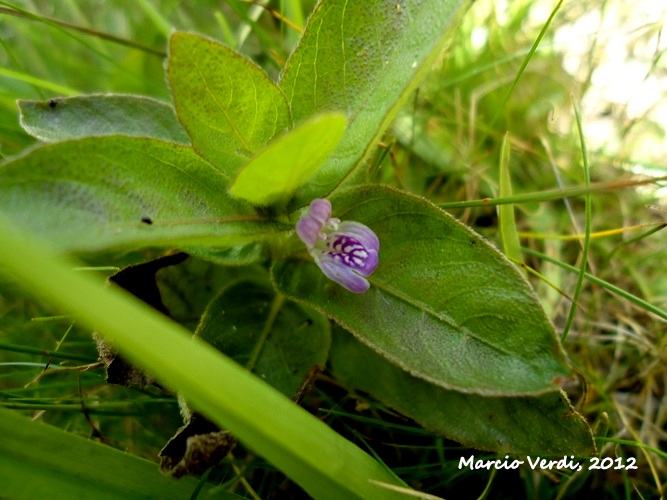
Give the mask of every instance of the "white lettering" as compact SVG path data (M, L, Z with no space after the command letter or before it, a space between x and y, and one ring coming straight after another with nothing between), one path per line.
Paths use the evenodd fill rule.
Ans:
M471 471L472 469L473 471L474 456L472 455L467 459L461 456L458 467L459 470L467 466L469 466Z

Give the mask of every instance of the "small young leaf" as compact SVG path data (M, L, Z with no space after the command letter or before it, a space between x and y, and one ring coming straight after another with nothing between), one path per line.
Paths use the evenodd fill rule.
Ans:
M226 178L190 148L152 139L108 136L50 144L33 150L0 166L0 210L18 225L36 233L60 249L68 251L99 251L113 248L136 249L152 246L167 247L230 247L257 241L265 235L286 227L257 215L249 205L226 194Z
M505 396L533 395L556 391L562 378L570 375L570 370L553 328L526 280L506 258L480 236L442 210L423 199L385 187L366 186L344 191L331 199L335 216L343 221L358 221L374 231L380 242L379 265L369 280L371 287L366 293L354 294L327 279L312 260L294 260L274 265L273 278L279 291L289 297L322 311L384 357L413 375L448 389L484 395Z
M301 125L294 130L272 142L242 169L230 188L230 192L233 196L244 199L256 205L265 206L286 200L299 188L305 184L331 153L341 139L346 127L346 118L340 113L327 113L319 116Z
M587 456L595 452L595 444L591 430L584 418L573 409L563 394L553 393L536 397L487 397L447 390L412 376L386 360L356 340L349 334L338 328L334 330L330 363L334 375L348 385L367 392L377 399L416 421L428 429L472 448L502 453L552 455L570 455Z
M254 154L265 146L272 137L292 126L289 107L282 92L258 66L231 49L214 41L195 34L175 32L170 39L168 68L167 73L178 117L192 139L192 144L198 152L225 173L232 174Z
M296 122L323 111L341 111L349 118L347 130L338 146L298 196L296 206L302 206L329 193L354 166L361 163L384 131L401 105L420 81L446 40L447 29L462 2L457 0L395 2L374 0L357 2L341 1L320 2L311 16L297 47L288 60L279 83L289 102Z
M114 135L118 134L141 137L150 137L183 144L189 144L189 138L179 123L172 107L166 103L142 96L106 94L108 95L88 95L73 97L51 99L47 101L38 101L18 100L21 125L29 134L42 141L53 142L92 136Z

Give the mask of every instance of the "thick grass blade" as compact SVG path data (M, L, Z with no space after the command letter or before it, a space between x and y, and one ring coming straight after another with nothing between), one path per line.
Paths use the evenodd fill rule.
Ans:
M39 422L35 422L13 411L0 409L0 494L1 498L24 499L44 498L57 499L70 499L74 498L99 500L124 498L128 499L151 498L189 498L199 485L197 480L189 478L179 481L163 476L158 472L156 464L62 430ZM231 493L220 492L218 498L241 498Z
M152 373L166 386L181 393L194 407L219 425L232 431L241 441L271 462L317 499L399 498L403 496L371 484L370 480L397 484L395 477L380 464L280 393L206 343L195 338L186 330L123 291L111 287L107 288L90 276L72 272L75 263L56 257L35 241L25 239L0 216L0 266L8 270L14 279L30 291L56 308L77 314L82 322L105 336L134 364Z
M504 252L507 257L514 261L523 262L519 238L517 230L514 209L512 204L498 206L499 228ZM501 198L512 197L512 189L511 178L509 169L510 157L510 143L508 132L503 138L499 170L499 194Z

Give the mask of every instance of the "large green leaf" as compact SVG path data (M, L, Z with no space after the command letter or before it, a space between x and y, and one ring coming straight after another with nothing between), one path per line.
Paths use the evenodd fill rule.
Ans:
M585 456L594 453L595 446L591 430L583 417L574 410L562 393L555 393L534 397L487 397L448 390L414 377L387 361L340 329L335 330L330 361L334 375L349 386L366 391L384 403L416 421L428 429L472 448L502 453L548 455L573 455Z
M226 173L232 173L255 153L264 147L272 137L290 127L291 123L289 107L282 92L259 67L232 49L199 35L177 32L170 37L168 68L167 72L178 117L190 136L195 150Z
M300 306L277 295L269 285L254 281L243 280L228 287L210 303L195 334L247 368L290 398L294 397L314 367L324 368L328 355L330 343L329 321L317 312Z
M186 133L179 123L172 107L166 103L142 96L104 94L52 99L45 101L34 101L22 100L18 101L21 125L31 135L43 141L52 142L91 136L111 135L120 134L141 137L150 137L185 144L190 142Z
M57 247L70 251L89 251L116 248L126 249L153 246L232 246L261 238L262 234L277 230L283 226L264 220L247 203L232 199L226 193L226 181L221 173L193 152L191 148L151 139L108 136L52 144L31 151L0 166L0 211L13 219L16 224L39 234Z
M249 201L254 204L266 206L287 200L296 190L305 184L331 153L340 140L345 130L346 118L339 113L326 113L306 122L289 133L275 140L247 164L239 173L229 190L232 195Z
M332 155L303 190L299 199L301 205L332 190L350 170L366 156L388 125L398 109L426 72L445 41L446 32L461 2L456 0L398 2L394 0L377 0L350 2L346 0L325 0L320 2L311 16L297 48L289 58L279 83L290 103L294 120L299 121L321 111L341 111L348 116L348 128L341 142Z
M166 386L181 393L194 407L220 426L228 429L248 446L269 460L300 485L311 495L319 499L397 499L405 496L374 484L379 481L393 485L401 483L386 468L279 392L204 342L195 338L186 330L129 294L113 286L104 287L89 274L72 272L77 262L57 258L44 250L43 244L20 234L0 213L0 268L9 272L16 281L58 309L77 315L81 323L102 334L129 360L152 374Z
M379 186L366 186L345 191L331 199L335 218L363 222L376 233L380 242L379 266L369 280L373 286L364 294L353 294L327 279L309 258L278 263L274 268L274 279L279 290L285 295L322 311L387 359L412 374L448 389L485 395L526 395L555 391L560 380L570 374L561 346L536 297L523 276L506 258L480 236L431 203L415 196Z
M22 499L48 498L53 499L111 499L190 498L198 486L198 481L190 478L179 481L163 476L158 472L156 464L45 424L37 422L8 410L0 409L0 494L1 498ZM223 498L241 498L221 490L216 497ZM205 494L211 487L204 487Z

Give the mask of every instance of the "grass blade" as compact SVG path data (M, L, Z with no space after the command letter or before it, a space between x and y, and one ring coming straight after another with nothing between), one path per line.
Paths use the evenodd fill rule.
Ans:
M581 266L579 271L575 290L571 306L566 323L561 336L561 341L564 342L568 334L573 323L577 304L581 295L588 259L591 231L591 220L592 216L591 209L591 192L585 194L585 235L583 243L581 259ZM590 171L588 161L588 156L580 113L576 103L573 102L574 109L580 141L583 167L585 187L590 187Z
M39 498L63 499L80 498L110 499L127 498L189 498L198 486L198 481L192 478L179 481L163 476L158 472L156 464L45 424L32 421L13 411L0 409L0 495L4 498L20 499ZM240 498L232 494L223 492L223 498Z
M371 484L371 480L397 484L395 477L381 465L305 410L204 342L192 337L189 332L129 294L113 287L105 288L91 276L70 271L75 264L45 252L46 247L24 237L0 217L0 266L12 272L12 277L29 290L54 306L78 314L81 322L106 336L130 361L152 373L167 386L183 394L192 405L222 427L230 429L241 441L274 464L306 490L311 495L318 498L399 498L398 494Z
M505 255L512 260L522 262L522 254L515 219L514 207L512 204L500 205L498 211L500 234ZM509 133L506 133L502 142L500 163L499 170L499 194L501 198L512 197L512 189L511 178L509 169L510 157L510 144Z

